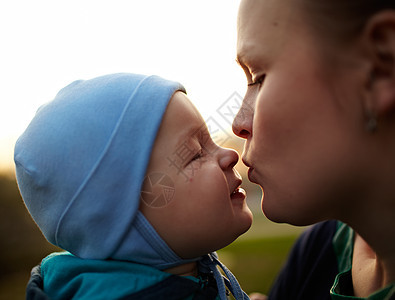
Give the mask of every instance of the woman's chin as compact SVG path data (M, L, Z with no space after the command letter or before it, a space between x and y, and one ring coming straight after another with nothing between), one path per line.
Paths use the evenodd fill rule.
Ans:
M281 224L286 223L290 225L297 226L308 226L320 221L321 220L312 220L309 215L309 217L304 217L300 214L293 214L291 210L286 208L284 209L277 209L277 210L270 207L266 207L264 204L262 207L263 214L264 214L266 218L275 223Z

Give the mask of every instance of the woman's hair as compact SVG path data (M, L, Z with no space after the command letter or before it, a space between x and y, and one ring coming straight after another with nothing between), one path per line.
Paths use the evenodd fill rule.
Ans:
M300 6L313 27L321 35L338 40L349 40L356 36L363 28L369 18L379 11L388 10L395 10L395 0L299 0Z

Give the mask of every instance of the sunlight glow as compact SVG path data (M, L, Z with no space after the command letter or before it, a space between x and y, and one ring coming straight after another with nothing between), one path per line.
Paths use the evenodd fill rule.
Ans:
M23 131L40 105L52 99L60 88L77 79L87 79L108 73L127 72L154 74L179 81L185 85L189 96L205 118L215 115L215 111L235 91L242 95L245 88L245 80L242 71L235 63L237 1L221 0L211 1L207 0L199 1L173 0L168 1L154 0L137 1L133 0L123 0L105 1L99 0L43 1L14 0L1 2L0 7L1 48L0 57L0 78L1 82L0 97L0 168L13 166L12 158L13 148L16 139Z

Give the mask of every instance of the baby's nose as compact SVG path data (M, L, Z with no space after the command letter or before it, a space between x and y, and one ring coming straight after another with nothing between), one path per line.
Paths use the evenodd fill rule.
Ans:
M233 149L221 148L219 158L219 163L222 169L230 169L234 167L237 163L239 159L239 157L238 153L234 150Z

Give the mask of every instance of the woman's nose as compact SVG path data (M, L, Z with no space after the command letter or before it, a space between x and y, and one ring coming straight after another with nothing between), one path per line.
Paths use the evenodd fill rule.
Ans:
M219 152L219 163L220 167L224 170L228 169L232 169L237 163L239 159L239 155L238 154L235 150L226 148L221 148Z
M242 138L246 139L252 135L252 128L254 112L255 98L250 91L247 91L240 108L234 119L232 126L232 131L233 129L234 134Z

